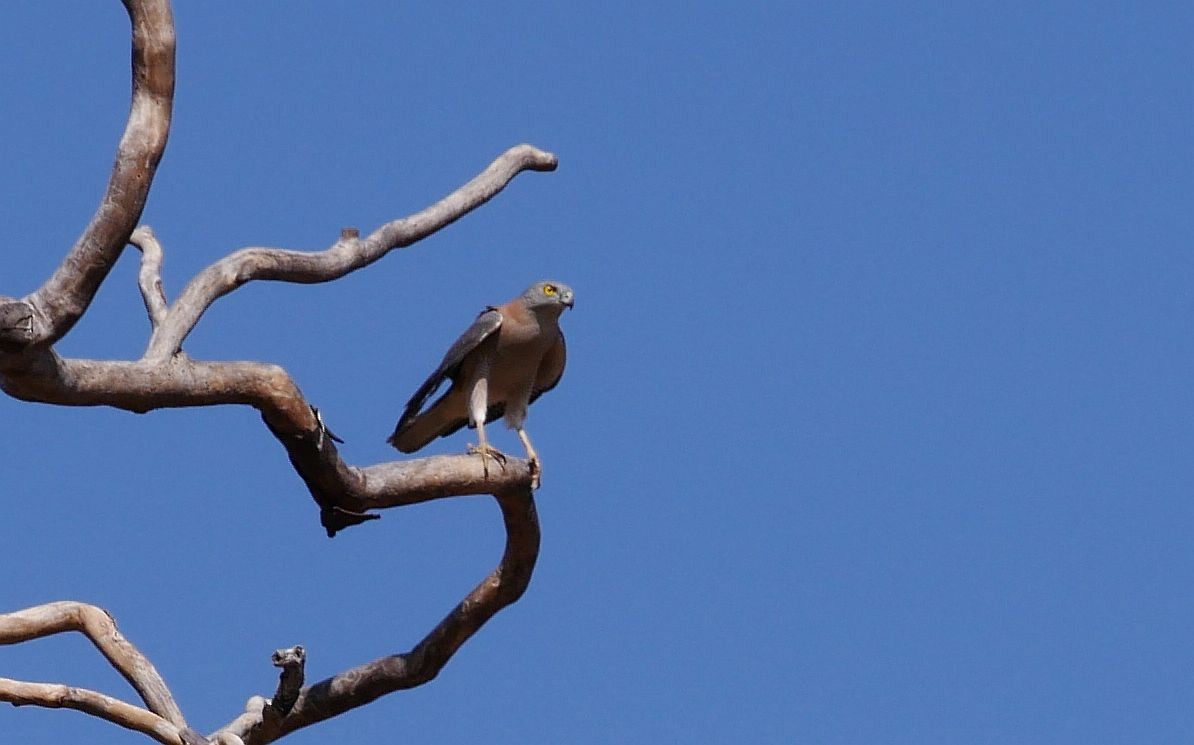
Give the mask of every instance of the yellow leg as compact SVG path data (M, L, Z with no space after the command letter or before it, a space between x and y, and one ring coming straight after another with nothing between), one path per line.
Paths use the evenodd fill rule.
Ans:
M489 445L485 432L483 424L479 423L477 427L479 444L477 445L470 445L467 452L470 454L479 454L482 458L483 471L486 481L489 477L488 462L488 458L492 458L504 467L506 460L505 454Z
M527 434L524 429L520 428L516 431L523 444L527 454L532 480L532 489L539 488L541 481L541 467L539 458Z
M470 421L477 429L479 444L475 446L469 445L467 453L472 454L480 454L482 458L483 471L485 479L489 478L488 460L489 456L504 466L506 459L505 455L489 445L485 431L485 422L488 403L488 380L483 370L473 384L470 394Z

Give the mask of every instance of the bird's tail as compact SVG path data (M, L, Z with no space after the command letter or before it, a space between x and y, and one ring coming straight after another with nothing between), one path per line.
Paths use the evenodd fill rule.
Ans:
M403 453L412 453L422 448L436 438L454 433L468 423L467 418L452 417L452 410L461 408L448 402L448 396L444 396L426 411L420 414L416 412L406 412L400 420L393 434L388 438L387 442Z

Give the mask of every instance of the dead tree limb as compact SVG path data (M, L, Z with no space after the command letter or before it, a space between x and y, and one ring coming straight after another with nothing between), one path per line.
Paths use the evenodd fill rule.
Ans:
M165 322L153 335L145 355L146 359L162 359L176 353L203 313L218 298L253 280L269 280L311 284L331 281L377 261L393 249L408 246L440 230L493 198L517 175L524 171L552 171L558 165L555 156L526 144L510 148L480 174L451 194L414 215L386 223L365 238L360 238L354 229L346 229L334 244L323 252L305 252L275 248L252 247L239 250L202 271L186 286L170 310Z
M137 692L151 713L179 727L186 727L185 720L158 671L140 651L120 634L113 619L105 610L92 605L70 601L62 601L47 604L0 616L0 645L14 644L51 635L72 631L84 634Z
M188 725L158 671L140 651L120 634L111 616L101 608L78 602L64 601L51 603L0 616L0 644L15 644L55 634L72 631L84 634L137 692L147 708L138 707L97 692L66 685L20 681L0 678L0 700L15 705L36 705L51 708L72 708L104 719L129 729L142 732L167 745L183 745L182 732Z
M66 359L49 350L0 357L0 389L21 400L72 406L108 406L140 413L156 409L230 404L249 405L259 410L268 428L286 449L291 461L321 510L321 522L331 537L342 528L375 518L368 510L411 504L443 496L492 493L530 484L531 472L526 460L510 457L504 467L485 475L479 457L466 455L433 457L400 462L389 462L363 468L348 465L289 375L280 366L251 362L199 362L180 354L162 362L137 362Z
M305 677L305 650L300 644L293 647L276 650L273 654L271 660L273 665L282 669L279 680L277 689L269 704L279 716L285 716L293 707L301 691Z
M320 507L321 522L329 534L376 517L365 510L403 503L410 495L433 494L438 485L450 485L454 493L492 493L518 485L526 465L515 459L503 473L487 481L476 477L477 468L466 458L405 466L416 476L377 490L366 480L371 470L349 466L343 461L316 410L282 368L262 362L195 362L181 352L181 343L214 300L255 279L310 283L331 281L374 262L396 248L407 246L443 228L492 198L523 170L550 171L556 167L556 157L525 144L511 148L471 181L419 213L386 223L364 238L349 228L327 251L309 252L257 247L239 250L199 273L170 306L161 284L162 247L147 225L134 230L168 134L174 78L174 34L169 4L164 0L125 0L133 27L133 103L108 188L92 222L44 286L21 300L0 297L0 389L20 400L72 406L110 406L141 413L161 408L230 404L256 407ZM131 241L143 252L138 284L152 324L146 355L139 361L99 361L60 358L50 347L76 323L124 246ZM391 463L371 467L392 476Z
M162 248L151 228L144 224L133 231L128 242L142 252L138 278L138 283L149 318L152 332L156 333L158 328L165 320L169 310L161 277L161 270L164 258Z
M160 717L144 709L94 691L61 684L27 682L0 678L0 700L17 706L34 705L49 708L70 708L108 721L131 730L141 732L166 745L186 745L179 728Z
M377 517L376 510L455 496L493 494L501 509L508 540L500 565L409 652L383 657L304 688L296 648L281 661L285 669L273 704L256 695L236 720L205 739L191 730L157 670L119 633L106 611L79 602L54 603L0 616L0 644L10 644L68 630L84 633L141 696L144 709L97 692L59 684L0 679L0 701L77 709L173 745L261 745L394 692L431 681L463 643L499 610L520 598L529 583L538 553L539 533L527 461L513 457L487 475L478 457L444 456L360 467L345 463L321 415L282 367L265 362L192 360L182 351L183 342L215 300L254 280L318 283L335 280L440 230L495 197L519 172L555 170L556 157L526 144L512 147L460 188L414 215L385 223L363 239L355 229L346 229L328 249L316 252L256 247L241 249L203 269L170 304L161 282L162 246L148 226L137 227L169 135L174 87L174 29L169 0L123 0L132 28L132 105L104 196L86 229L43 285L22 299L0 296L0 390L19 400L66 406L106 406L141 413L163 408L236 405L255 407L319 505L321 522L329 534ZM138 285L150 322L149 343L142 359L123 361L64 359L53 348L81 319L121 252L132 243L142 252Z
M97 211L62 263L44 284L23 301L32 309L32 323L24 346L50 344L62 338L85 312L102 282L120 255L140 218L157 168L165 148L171 121L175 79L175 32L169 0L123 0L132 25L132 100L128 122L118 146L112 173Z
M528 586L538 555L540 536L537 516L529 485L496 494L507 533L506 545L500 564L421 641L407 653L387 656L342 672L302 690L290 713L273 724L264 713L264 700L256 696L248 702L245 713L210 737L215 740L221 733L231 733L241 738L246 745L264 745L292 732L369 703L386 694L419 686L435 678L454 653L487 621L500 610L520 598Z

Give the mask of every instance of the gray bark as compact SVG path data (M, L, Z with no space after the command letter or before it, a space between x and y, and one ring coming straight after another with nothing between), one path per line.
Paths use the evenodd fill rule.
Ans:
M490 494L498 501L508 538L499 566L410 651L381 657L302 689L301 647L280 658L284 671L273 703L255 696L237 718L206 739L189 727L159 673L118 631L109 614L95 606L65 601L0 615L0 644L18 643L67 630L84 633L139 694L143 707L69 685L0 679L0 700L19 705L74 708L173 745L207 742L259 745L397 691L431 681L463 643L500 609L517 600L527 588L538 554L539 532L532 493L532 474L527 461L513 457L486 475L480 459L469 455L433 457L361 467L346 464L321 416L284 369L264 361L194 361L182 351L183 342L215 300L256 279L314 284L337 279L438 231L495 197L521 171L554 171L556 157L526 144L510 148L468 183L418 213L381 225L364 237L349 227L323 252L257 247L242 248L201 271L170 304L161 282L162 246L151 229L138 223L169 133L174 89L174 29L169 0L124 0L132 28L132 104L107 188L90 223L45 283L25 298L0 296L0 390L22 401L69 406L107 406L141 413L163 408L245 404L259 410L267 430L278 440L319 508L321 523L328 535L378 517L379 510L447 497ZM143 255L137 284L150 322L149 342L141 360L107 361L62 358L53 349L85 312L125 246L134 245Z

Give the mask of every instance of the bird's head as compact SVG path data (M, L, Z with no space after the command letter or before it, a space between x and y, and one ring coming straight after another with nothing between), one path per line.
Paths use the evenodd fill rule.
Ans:
M559 282L547 280L542 280L534 284L525 291L523 295L529 308L535 310L554 310L557 314L565 309L573 307L574 299L574 292L569 286Z

